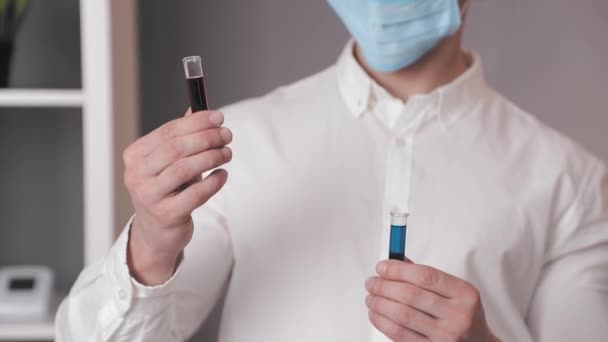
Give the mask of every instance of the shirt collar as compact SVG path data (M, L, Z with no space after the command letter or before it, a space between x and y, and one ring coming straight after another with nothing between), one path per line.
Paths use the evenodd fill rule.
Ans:
M444 125L448 125L455 121L458 116L464 112L479 99L487 88L480 57L475 53L468 53L472 62L470 67L461 75L451 82L438 88L427 94L414 95L407 100L406 107L418 109L428 105L434 106L437 110L433 112ZM351 113L358 118L370 110L370 100L373 94L374 87L381 87L365 72L356 59L353 52L355 42L351 39L347 44L337 62L337 68L338 86L343 100Z

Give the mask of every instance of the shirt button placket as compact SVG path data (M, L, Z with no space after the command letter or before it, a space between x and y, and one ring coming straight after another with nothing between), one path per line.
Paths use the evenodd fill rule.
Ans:
M117 307L121 315L123 315L128 311L131 304L131 300L129 292L125 289L120 288L116 290Z

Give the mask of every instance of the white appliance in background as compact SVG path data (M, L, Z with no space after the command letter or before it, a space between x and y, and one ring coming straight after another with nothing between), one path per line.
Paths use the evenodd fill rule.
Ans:
M50 268L43 266L11 266L0 268L0 321L25 321L43 319L49 316L53 290L54 275Z

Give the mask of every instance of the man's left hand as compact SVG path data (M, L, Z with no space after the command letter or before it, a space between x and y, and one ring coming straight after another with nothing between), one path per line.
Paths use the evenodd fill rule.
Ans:
M366 299L370 321L375 327L392 340L397 342L440 341L454 341L491 342L500 341L492 333L487 324L479 291L468 282L428 266L420 265L407 261L390 260L379 262L376 268L378 275L367 280L366 287L369 293Z

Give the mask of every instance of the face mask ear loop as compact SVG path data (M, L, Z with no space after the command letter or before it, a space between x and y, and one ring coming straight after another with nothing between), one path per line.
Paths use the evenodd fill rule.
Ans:
M460 11L461 17L461 22L464 23L470 7L470 0L465 0L462 7Z

